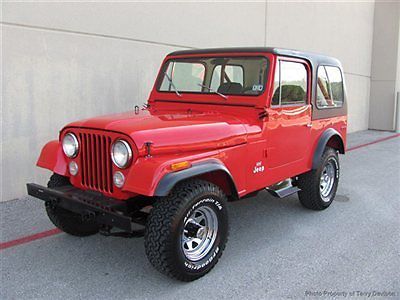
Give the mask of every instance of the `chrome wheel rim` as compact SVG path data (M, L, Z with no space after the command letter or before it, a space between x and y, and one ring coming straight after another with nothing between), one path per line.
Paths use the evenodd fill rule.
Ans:
M333 188L335 181L336 174L336 169L334 161L330 160L324 167L321 174L320 181L320 193L322 197L323 201L328 202L330 201L329 196Z
M210 207L204 206L194 210L184 223L183 230L181 236L181 244L183 252L186 258L191 261L199 261L207 255L213 247L218 233L218 219L216 214Z

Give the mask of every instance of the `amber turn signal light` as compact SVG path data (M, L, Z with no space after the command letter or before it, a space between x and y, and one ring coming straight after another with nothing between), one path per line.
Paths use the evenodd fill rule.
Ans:
M189 168L191 167L191 163L188 161L184 161L182 162L174 163L170 165L172 171L177 171Z

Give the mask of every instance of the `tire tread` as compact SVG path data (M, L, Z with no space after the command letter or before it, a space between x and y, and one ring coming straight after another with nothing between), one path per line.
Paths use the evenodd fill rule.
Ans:
M183 281L191 281L203 276L207 273L215 266L225 247L225 243L221 243L219 252L211 268L200 276L190 276L181 272L175 268L173 259L176 254L171 252L172 246L171 229L175 220L174 217L180 210L184 208L191 199L203 193L213 194L217 194L222 200L226 202L226 197L222 190L217 186L209 182L196 179L191 179L177 185L169 195L165 197L159 197L156 201L148 219L145 234L145 248L146 254L151 264L160 272L175 279Z
M320 160L320 165L318 169L312 170L299 176L298 181L298 187L302 190L298 192L299 199L302 205L308 209L317 210L323 210L330 206L328 205L324 205L321 203L319 187L319 181L320 179L318 175L320 171L321 165L329 156L333 155L337 156L336 150L328 146L324 152ZM333 194L332 199L335 197L336 191L335 189Z

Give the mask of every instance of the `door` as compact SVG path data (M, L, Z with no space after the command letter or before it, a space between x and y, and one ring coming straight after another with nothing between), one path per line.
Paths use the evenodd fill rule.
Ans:
M268 117L266 121L267 153L267 169L273 169L275 174L282 179L296 175L306 168L310 148L311 122L311 110L310 99L311 75L310 68L307 62L299 59L282 58L278 58L275 67L274 85L273 92L268 111Z

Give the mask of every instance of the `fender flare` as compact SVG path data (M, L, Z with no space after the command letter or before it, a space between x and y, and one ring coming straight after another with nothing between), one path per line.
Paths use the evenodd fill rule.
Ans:
M340 147L339 152L343 154L344 154L345 151L344 146L343 139L339 132L332 128L329 128L323 132L318 141L318 143L313 155L312 168L313 170L317 169L321 158L328 142L332 137L336 136L338 137L341 144Z
M221 171L225 173L231 181L230 183L232 190L232 194L235 194L235 196L238 196L237 190L231 174L226 166L216 161L206 161L194 164L189 168L181 171L169 173L163 176L158 183L153 196L161 196L159 197L167 196L176 184L184 180L189 179L201 175L217 171Z
M36 164L39 167L47 169L56 173L63 176L68 176L67 167L67 162L63 153L61 143L57 140L52 140L45 145L42 149L39 157Z

